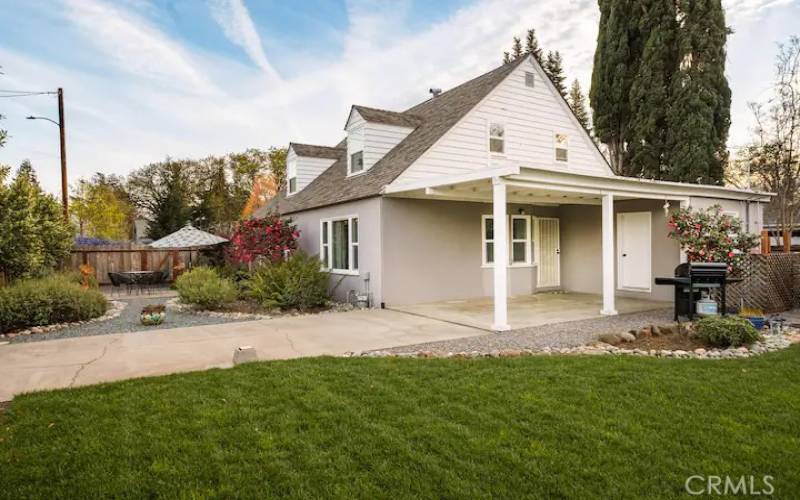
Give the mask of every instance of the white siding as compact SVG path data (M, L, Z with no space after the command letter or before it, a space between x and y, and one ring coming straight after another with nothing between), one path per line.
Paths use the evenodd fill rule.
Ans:
M528 60L519 66L480 103L401 175L395 182L399 183L446 175L454 175L472 172L491 166L519 166L591 174L611 175L610 170L588 136L572 115L567 105L548 81L539 67ZM505 154L490 154L488 148L488 125L491 121L505 126ZM554 137L555 133L567 134L569 144L569 162L557 162L555 158ZM535 73L535 87L531 88L525 85L525 71Z
M347 149L348 173L350 169L350 158L353 153L363 150L364 171L368 170L387 153L404 139L413 129L405 127L389 125L365 121L358 112L354 111L347 122Z
M308 157L299 156L295 154L294 150L290 149L287 155L287 175L291 175L293 168L296 172L297 182L297 192L301 191L319 175L332 165L336 161L332 159Z
M364 166L366 170L370 168L376 163L387 153L403 140L413 129L404 127L375 123L371 122L367 122L364 128Z

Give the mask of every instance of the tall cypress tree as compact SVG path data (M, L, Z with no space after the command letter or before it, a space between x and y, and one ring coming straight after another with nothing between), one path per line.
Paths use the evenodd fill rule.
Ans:
M566 76L564 75L563 66L563 61L559 51L548 51L543 70L544 69L546 73L560 94L565 98L567 97L567 89L565 85Z
M513 37L512 50L512 55L515 60L521 56L522 56L523 52L522 48L521 39L518 37Z
M628 147L628 160L631 171L641 173L644 177L660 179L666 176L665 167L667 147L667 116L670 92L670 80L677 67L675 46L678 27L674 0L652 0L647 2L642 2L642 16L640 22L640 35L643 42L643 48L638 70L630 88L630 105L631 113L627 137Z
M722 179L727 158L726 144L730 122L730 110L731 94L725 74L726 44L728 29L725 24L723 7L720 0L677 0L677 17L680 27L677 38L677 56L678 66L672 77L670 103L667 119L667 146L666 179L693 181L704 183L719 183Z
M538 40L535 33L535 29L528 29L526 36L526 40L525 53L533 55L540 64L542 63L542 50L539 45Z
M635 0L598 0L601 14L589 97L595 134L601 142L607 146L612 170L619 175L634 175L638 172L627 163L627 149L631 115L630 94L632 83L638 70L641 53L641 44L638 34L638 17L641 9L637 9L639 2Z
M580 86L579 81L575 79L570 88L569 94L567 99L571 109L582 126L588 131L590 130L589 115L586 106L586 99Z

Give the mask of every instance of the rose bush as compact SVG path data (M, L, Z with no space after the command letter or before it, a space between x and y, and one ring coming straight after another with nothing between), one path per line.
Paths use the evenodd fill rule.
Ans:
M690 262L726 262L730 273L736 273L741 270L744 257L758 244L758 237L747 232L743 226L740 218L722 213L720 205L715 205L703 210L694 210L689 207L683 208L669 216L668 225L670 229L669 237L678 241Z

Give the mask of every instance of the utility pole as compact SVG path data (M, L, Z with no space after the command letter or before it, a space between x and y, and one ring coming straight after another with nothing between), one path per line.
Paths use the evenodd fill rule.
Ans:
M56 121L46 117L36 116L28 116L27 119L32 120L45 120L59 126L60 155L61 165L61 176L63 213L65 220L69 221L68 206L68 189L67 170L65 136L65 122L64 113L63 88L58 88L56 93L58 101L58 111L59 119ZM53 92L46 92L46 94L53 94Z
M69 221L68 208L68 192L67 169L66 157L65 134L64 104L63 99L63 89L59 87L57 92L58 102L60 145L61 175L63 212L65 220Z

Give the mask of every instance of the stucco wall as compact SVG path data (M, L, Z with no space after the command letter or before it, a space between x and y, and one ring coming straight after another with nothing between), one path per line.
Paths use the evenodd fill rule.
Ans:
M331 288L334 293L334 298L341 301L346 300L350 290L365 291L368 285L373 295L374 304L380 304L381 298L380 246L381 236L380 214L381 198L371 198L298 213L290 215L300 232L299 244L300 249L312 255L319 255L320 227L320 219L348 216L359 216L359 270L357 276L331 274ZM368 275L369 283L365 282Z
M721 206L724 211L736 212L742 220L746 228L752 233L759 234L763 227L763 203L732 200L727 200L710 198L692 197L689 203L692 208L697 209L703 209L717 204Z
M597 206L573 206L560 207L562 242L562 286L563 290L591 293L602 293L602 241L601 208ZM680 249L677 242L667 237L668 230L663 209L663 202L646 200L615 201L615 213L651 211L651 279L657 276L673 276L674 268L680 263ZM672 288L657 286L653 284L651 292L640 292L617 290L617 295L657 300L672 300ZM616 280L616 258L617 252L615 247L615 282ZM617 244L615 231L614 245Z
M383 243L384 253L383 295L385 303L397 305L433 301L491 296L493 288L493 268L482 267L481 238L481 215L492 213L492 204L392 198L384 198L382 210L384 225ZM509 295L531 294L536 291L536 266L509 268ZM518 214L520 207L526 215L557 216L556 208L513 205L509 207L508 214Z

